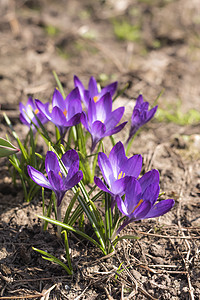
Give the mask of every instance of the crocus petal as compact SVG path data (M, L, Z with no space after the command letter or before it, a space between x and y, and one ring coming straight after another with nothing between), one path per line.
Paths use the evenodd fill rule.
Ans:
M147 201L151 203L152 205L156 202L159 195L159 193L160 189L159 184L155 183L148 185L147 187L142 195L142 199L145 201Z
M78 87L80 94L82 100L84 97L84 91L85 89L82 83L79 78L75 75L74 78L74 83L75 87Z
M52 105L53 107L57 107L61 109L61 111L64 111L66 107L65 101L64 100L61 94L58 89L55 89L52 99Z
M141 112L143 112L148 111L149 107L149 102L146 102L142 103L142 104L140 108Z
M152 218L161 216L168 212L174 205L174 203L175 203L173 199L165 199L167 200L163 200L158 203L151 208L151 209L145 217L146 218Z
M131 118L131 127L135 127L139 128L141 125L141 118L140 111L139 109L135 109L135 107Z
M96 106L96 116L97 120L99 120L103 122L107 120L108 116L112 113L112 99L110 93L106 93L106 94L102 96L100 100L95 104Z
M146 121L147 122L153 118L157 110L158 106L153 107L149 112L148 110Z
M27 123L25 124L29 125L31 121L30 120L26 111L27 110L25 106L20 102L19 105L19 109L21 113L20 114L20 118L22 122L23 123Z
M125 161L121 168L123 173L128 176L132 176L136 178L138 178L139 175L141 171L142 165L142 156L140 155L134 155L134 156Z
M144 103L143 98L144 97L140 94L136 100L136 103L135 108L140 108L143 103Z
M95 184L103 191L108 193L112 195L114 195L112 193L106 186L101 179L95 176L94 179Z
M19 117L22 123L28 126L30 126L30 120L26 120L29 118L25 116L26 115L21 113Z
M116 195L115 200L117 204L117 206L121 213L126 216L129 217L131 216L131 213L133 210L134 209L133 202L135 202L134 199L132 203L132 201L126 201L126 197L124 201L122 199L119 195Z
M48 176L49 181L55 192L56 190L58 193L62 191L64 191L63 180L59 174L53 171L49 171Z
M97 120L96 105L96 103L91 99L89 100L88 109L88 113L87 111L88 116L88 120L89 124L91 124Z
M118 195L116 195L115 200L117 204L117 206L121 213L127 216L130 214L128 212L125 204L121 197Z
M112 193L116 195L116 194L122 196L125 192L125 188L126 190L127 185L129 185L130 179L132 177L128 176L126 176L122 178L117 180L112 183L111 188Z
M27 104L25 106L21 103L20 102L19 106L21 113L24 117L28 123L31 123L31 121L34 117L33 111L35 111L35 104L33 104L33 102L32 98L29 98Z
M76 160L70 168L67 174L66 180L70 180L76 173L77 171L78 173L79 167L79 159L77 162Z
M67 103L71 101L71 100L75 100L76 99L81 100L80 95L80 93L78 87L77 87L71 91L67 96L65 100L65 103Z
M134 220L138 220L145 219L148 212L150 211L151 207L151 203L147 201L146 202L142 202L135 210L133 213L134 219ZM130 217L132 217L131 215Z
M34 112L35 108L36 110L36 106L32 98L33 97L29 97L27 102L27 106L30 106Z
M137 179L133 177L127 177L130 178L130 179L127 185L126 184L125 197L124 204L126 208L127 214L125 215L131 215L134 210L137 206L141 198L141 188L139 183Z
M144 102L143 99L142 95L139 95L139 96L136 101L136 102L131 119L131 126L129 134L129 136L126 143L130 142L129 141L135 134L139 129L139 128L145 124L151 119L152 119L157 109L157 106L156 106L149 111L148 112L149 107L149 103L148 102Z
M90 95L88 90L85 90L84 92L84 96L82 100L86 108L87 110L88 108L90 97Z
M46 155L45 162L45 167L47 174L51 171L53 171L57 173L59 173L60 169L60 168L57 156L56 155L53 151L48 151Z
M74 169L74 172L77 172L79 168L79 158L78 154L75 150L71 149L72 150L69 150L63 155L61 159L67 170L68 172L71 167ZM77 162L78 164L78 165L76 164Z
M25 107L21 101L19 104L19 109L22 114L24 113L25 109Z
M98 155L98 163L101 171L105 180L109 187L111 187L112 184L115 179L113 172L113 167L112 169L111 163L107 157L103 152L100 152Z
M29 127L31 126L33 132L36 132L36 128L35 126L39 127L38 120L37 122L38 118L42 124L46 123L48 120L42 112L38 110L32 98L30 96L29 98L26 105L23 105L21 102L19 105L20 114L20 118L21 122ZM37 115L37 119L35 116L35 113Z
M36 99L35 102L36 106L40 112L41 111L48 119L49 120L51 121L51 115L48 108L49 107L49 103L43 104L40 100Z
M81 170L77 172L74 174L75 175L71 177L70 180L67 181L67 180L64 181L65 189L66 191L70 189L76 185L82 180L83 176L83 174Z
M142 188L142 189L143 194L144 192L149 185L154 183L155 184L159 184L159 172L155 169L152 170L144 174L139 180L139 182Z
M75 114L83 112L82 111L82 109L81 100L77 98L75 99L70 99L68 103L68 110L67 115L68 119L72 118Z
M82 113L79 113L75 114L72 118L67 121L66 120L65 126L67 127L71 127L76 125L80 123L81 121Z
M38 171L34 168L28 165L27 167L28 173L32 180L38 184L39 185L45 188L53 190L53 188L49 182L49 181L42 173Z
M52 113L51 118L52 116L52 120L51 120L55 125L60 126L66 126L66 118L63 112L60 108L56 106L57 107L53 107Z
M118 142L112 149L109 155L109 159L110 163L112 166L113 171L115 179L115 180L118 179L118 174L119 176L120 171L127 160L127 156L126 158L124 147L122 143L120 142Z
M85 128L86 130L90 132L90 129L89 129L87 116L85 112L82 112L81 117L81 122Z
M115 93L117 89L118 82L114 82L110 84L103 88L99 94L99 98L100 97L108 92L111 94L112 97Z
M104 123L105 123L107 131L108 131L114 128L120 121L124 113L125 108L124 107L120 107L118 108L112 112L111 111L108 115L107 113L107 117Z
M106 130L105 126L102 122L98 121L96 121L92 124L91 128L91 132L90 130L92 137L92 147L91 151L93 151L96 145L105 135Z
M91 98L93 99L94 96L98 95L98 92L97 83L94 77L91 77L89 83L88 87L90 94Z
M108 131L103 135L105 136L110 136L117 133L122 130L127 123L128 122L125 122L116 127Z

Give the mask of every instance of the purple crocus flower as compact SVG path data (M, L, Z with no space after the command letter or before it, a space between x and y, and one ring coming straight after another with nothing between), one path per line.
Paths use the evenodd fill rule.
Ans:
M52 100L52 110L50 113L49 108L49 103L47 103L43 104L40 100L36 100L36 105L39 111L41 111L47 118L49 120L57 126L60 132L62 138L63 138L69 126L70 127L76 125L81 122L80 121L82 112L82 107L81 103L80 94L78 88L76 88L70 92L68 96L64 99L61 94L57 89L55 89Z
M131 119L131 126L128 139L127 140L127 144L132 137L133 137L140 127L147 123L148 121L152 119L156 112L158 106L153 107L151 110L148 110L149 106L149 103L143 101L143 97L144 96L140 95L139 96L136 100L136 102Z
M157 203L156 203L158 198L160 189L159 184L159 172L156 170L152 170L143 175L138 181L136 178L132 177L125 189L125 197L124 201L118 194L116 198L117 205L122 214L127 217L124 222L117 231L117 234L128 224L134 221L139 220L150 218L158 217L168 212L172 208L174 204L174 200L172 199L163 200Z
M122 196L125 192L126 187L132 177L131 176L137 179L141 171L142 165L142 155L135 155L128 159L125 154L124 145L119 141L112 149L108 158L102 151L98 155L98 163L108 188L99 177L94 177L94 181L97 186L102 190L111 194L114 200L112 206L115 204L115 199L116 195Z
M83 112L81 121L87 131L89 131L92 137L92 143L91 152L93 151L96 145L100 140L106 136L112 135L120 131L124 127L127 122L125 122L117 126L123 115L124 111L124 107L120 107L113 111L112 110L112 99L110 93L106 93L97 103L92 99L89 100L88 111L87 115Z
M20 117L21 122L29 127L33 127L32 128L35 133L36 129L36 126L35 128L34 124L38 127L40 127L36 118L35 117L36 114L37 116L37 117L40 121L43 124L47 122L48 122L48 120L43 113L38 110L35 103L31 97L29 97L26 105L23 105L21 102L19 103ZM34 114L35 112L35 115Z
M66 192L77 184L82 180L83 175L82 171L79 171L79 156L75 150L69 150L62 156L61 160L65 167L67 171L67 176L59 163L58 159L55 153L51 151L47 151L45 162L45 166L48 179L40 172L31 166L27 167L29 175L34 182L43 187L54 191L57 199L57 207L59 207Z
M82 100L86 108L88 108L90 98L91 99L92 99L96 102L104 95L109 92L111 94L111 98L114 95L117 89L118 82L114 82L110 84L105 87L100 91L98 89L97 83L94 77L91 77L89 81L88 88L87 90L77 76L74 76L74 83L75 87L78 87L81 97Z

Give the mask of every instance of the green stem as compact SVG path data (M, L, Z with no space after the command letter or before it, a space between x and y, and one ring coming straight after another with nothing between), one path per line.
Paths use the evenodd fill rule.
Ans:
M61 221L61 204L58 208L57 206L57 219L60 223ZM57 233L60 238L61 236L61 228L58 224L57 226Z
M67 236L68 234L66 230L65 230L60 233L63 234L64 234L64 238L65 250L68 263L69 268L72 272L73 269L71 264L71 260L69 250L68 236Z
M51 196L47 210L46 217L50 217L52 209L52 207L53 197ZM49 221L45 221L44 224L43 230L46 231L47 230L48 222Z
M111 134L110 139L112 143L113 148L116 144L116 143L114 138Z
M86 143L86 142L82 126L81 124L77 124L76 126L77 138L79 151L80 151L82 155L81 156L81 160L84 166L85 172L85 176L86 182L92 183L93 182L93 178L90 167L89 161L87 156Z
M103 144L102 140L101 140L98 146L96 154L93 161L92 176L93 179L94 177L95 171L97 163L98 158L98 154L100 150L101 145L103 145Z
M108 243L107 246L108 251L106 252L110 253L110 240L112 235L113 229L113 222L111 207L111 202L110 195L107 193L105 193L105 217L106 233L106 242Z
M126 148L126 156L128 156L129 151L133 142L135 138L141 130L141 127L129 141Z

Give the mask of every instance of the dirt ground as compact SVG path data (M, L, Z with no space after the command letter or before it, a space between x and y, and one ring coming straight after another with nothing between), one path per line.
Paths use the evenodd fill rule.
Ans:
M23 139L27 130L19 121L19 101L26 103L29 94L45 102L51 99L56 84L51 70L56 71L66 91L73 88L73 75L77 74L86 85L90 76L94 76L103 86L118 79L120 90L128 83L128 89L117 99L115 106L124 105L126 109L125 119L130 117L137 96L142 92L144 98L152 104L160 92L165 89L158 103L163 110L177 109L177 103L181 103L180 110L185 115L191 108L199 111L200 91L200 6L198 0L103 0L61 1L41 0L0 0L0 115L1 121L0 136L4 137L9 131L2 116L4 110L9 116L18 135ZM53 226L46 232L41 231L41 222L35 214L42 214L41 199L35 199L30 203L24 202L22 187L12 185L7 158L0 160L0 299L110 299L199 299L200 291L200 263L199 258L200 234L200 123L179 125L172 122L159 122L155 117L136 138L132 147L132 153L141 153L144 159L143 172L155 168L160 172L161 188L165 198L174 198L176 202L171 212L155 220L147 220L129 225L123 232L140 236L139 240L121 242L116 248L116 252L111 257L103 257L100 252L88 243L72 235L70 241L70 246L74 275L70 277L61 268L42 259L40 255L32 250L32 246L46 251L65 261L63 242L57 238ZM117 135L116 140L124 140L124 131ZM123 271L116 277L116 273L123 261ZM64 201L66 206L70 195Z

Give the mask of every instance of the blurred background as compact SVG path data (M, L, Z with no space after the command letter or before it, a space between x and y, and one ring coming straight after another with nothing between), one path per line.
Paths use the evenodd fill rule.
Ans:
M191 109L199 110L200 86L200 9L199 0L103 0L62 0L58 1L44 0L0 0L0 102L2 109L10 110L17 109L20 101L25 103L29 94L45 102L50 100L55 86L52 70L57 72L67 92L73 87L73 75L76 74L86 85L92 74L103 86L115 80L119 80L119 88L123 88L127 81L129 85L122 97L129 99L135 99L139 93L143 93L144 99L152 104L160 92L165 90L158 104L163 110L161 118L166 118L164 111L169 109L173 112L180 109L185 114Z

